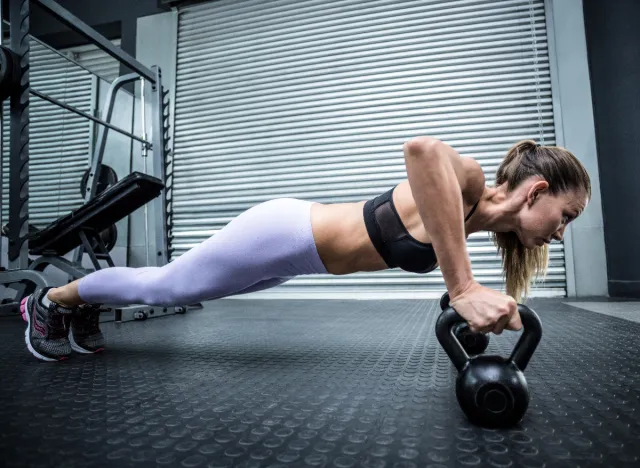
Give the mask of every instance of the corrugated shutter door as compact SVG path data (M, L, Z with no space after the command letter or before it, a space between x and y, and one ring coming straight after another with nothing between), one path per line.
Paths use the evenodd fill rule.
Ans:
M216 232L239 213L260 202L277 197L294 197L326 203L362 201L376 196L407 177L401 146L407 139L420 135L436 136L482 164L489 185L507 149L517 140L532 137L547 144L555 143L544 7L543 0L431 1L398 2L353 0L260 2L223 0L184 8L180 11L176 100L172 243L174 258ZM278 288L278 292L359 291L406 293L408 297L424 291L444 291L444 283L440 271L419 275L393 270L344 276L319 275L298 278ZM486 233L473 234L468 241L475 277L489 287L503 287L501 262ZM565 274L562 244L553 244L548 280L535 291L536 295L565 294Z
M118 61L93 45L87 45L67 49L66 53L70 54L75 61L85 67L104 80L110 83L119 76L120 64ZM121 44L121 39L115 39L110 42L119 47Z
M30 96L30 158L29 205L30 223L41 229L84 203L80 193L80 182L82 174L88 166L91 121L36 97ZM30 41L30 81L33 88L88 113L92 112L92 74L62 57L35 40ZM112 79L118 76L119 63L93 46L65 50L79 63L93 70L92 66L96 66L103 77ZM8 163L9 145L9 103L4 106L3 139L3 224L8 221L9 167Z

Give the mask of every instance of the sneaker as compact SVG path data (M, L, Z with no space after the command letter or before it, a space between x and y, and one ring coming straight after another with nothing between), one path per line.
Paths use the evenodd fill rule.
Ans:
M105 344L105 339L99 327L100 309L100 305L83 305L74 310L71 316L68 336L72 349L79 353L87 354L103 352Z
M59 361L67 359L71 353L71 347L67 335L66 318L71 316L72 310L51 302L48 307L43 305L42 301L50 288L45 288L36 291L21 301L20 309L23 320L28 323L25 333L25 341L30 352L37 358L44 361Z

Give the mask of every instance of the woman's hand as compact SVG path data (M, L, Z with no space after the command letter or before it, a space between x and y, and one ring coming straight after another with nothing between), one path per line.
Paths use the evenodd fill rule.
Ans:
M516 301L511 297L494 290L485 287L474 281L467 287L459 291L455 295L450 293L450 304L460 316L466 320L473 332L487 333L492 332L498 335L505 329L512 330L520 330L522 325Z

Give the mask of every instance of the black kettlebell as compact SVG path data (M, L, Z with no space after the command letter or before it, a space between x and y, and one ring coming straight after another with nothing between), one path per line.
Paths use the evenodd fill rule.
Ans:
M482 354L488 346L489 342L489 335L487 334L472 331L466 321L455 325L454 333L456 337L462 345L467 353L471 355L475 355ZM448 292L445 292L441 298L440 305L442 311L449 307L450 297Z
M516 425L526 413L530 399L527 383L523 373L542 336L542 326L539 317L533 310L522 304L517 304L524 330L508 360L501 356L483 355L470 358L453 332L455 325L465 320L451 307L444 310L436 322L436 334L440 343L459 372L456 383L456 394L460 407L472 423L485 428L504 428Z

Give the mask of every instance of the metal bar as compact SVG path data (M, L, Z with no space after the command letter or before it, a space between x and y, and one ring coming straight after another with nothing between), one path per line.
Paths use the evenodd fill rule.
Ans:
M162 83L162 75L160 67L153 67L156 74L156 82L151 88L151 102L152 106L151 117L152 138L153 142L152 155L152 171L154 176L166 183L166 161L165 140L164 95ZM166 204L167 191L166 186L162 191L159 197L152 201L153 213L153 229L155 233L154 246L155 244L155 260L152 260L152 264L156 266L162 266L168 263L168 237L167 233Z
M18 271L14 270L0 272L0 284L6 286L14 284L13 290L17 288L16 282L24 284L25 280L35 285L39 288L49 287L47 286L54 286L41 272L26 268ZM22 298L19 296L18 301Z
M155 85L155 73L119 47L114 46L112 43L74 15L52 0L33 0L51 15L55 17L72 30L80 34L93 43L105 52Z
M88 253L92 263L96 271L103 269L99 262L96 256L94 251L91 246L90 242L84 230L80 228L79 235L87 253Z
M30 5L29 0L10 0L10 23L11 49L20 59L18 74L20 85L10 96L10 137L9 178L9 210L8 265L9 269L25 269L29 266L28 247L29 203L29 95L28 90L30 86L29 73L29 45L26 37L29 32L29 25Z
M66 258L55 255L42 255L35 260L30 266L30 269L42 272L49 266L52 266L57 268L63 272L67 273L72 280L78 279L86 276L86 272L82 268L66 259Z
M146 139L147 136L146 115L145 82L142 78L140 81L141 87L141 115L142 137ZM142 157L145 158L147 157L147 148L143 145L141 149L142 151ZM145 160L145 166L146 164L146 158ZM146 172L146 166L145 168L145 174Z
M99 110L99 96L100 82L97 76L93 75L91 78L91 115L98 118ZM87 160L89 166L91 162L90 159L96 144L96 139L97 127L94 121L90 126L89 138L88 145L90 149L90 152L87 156L88 162Z
M30 39L44 47L50 51L54 53L78 67L99 78L104 80L108 82L110 80L107 78L99 75L85 66L76 61L70 57L61 52L45 43L41 41L33 35L30 35Z
M2 207L3 199L3 189L2 185L3 181L3 165L4 167L3 154L4 150L3 145L3 130L4 126L3 115L3 103L0 103L0 224L3 220L3 211ZM3 6L4 0L0 0L0 47L3 43L4 31ZM2 242L0 242L0 269L2 266Z
M4 104L0 103L0 223L4 222L3 221L3 193L4 191L2 185L4 180L3 176L4 160L3 133L4 125L4 118L3 105ZM0 269L2 266L2 242L0 242ZM0 17L2 12L1 4L3 0L0 0ZM0 35L3 33L0 29Z
M92 88L91 92L92 96L91 98L92 106L91 112L94 116L98 116L99 102L100 81L97 76L93 75L92 78ZM91 167L92 160L91 158L96 146L96 135L97 129L95 123L92 123L90 128L89 145L90 151L88 157L88 166ZM84 254L84 246L80 245L75 250L73 256L75 263L81 265ZM91 184L87 182L87 187L91 187ZM75 278L70 278L71 282Z
M107 140L108 132L107 128L101 127L98 131L97 143L94 148L93 154L90 163L90 168L89 177L87 181L87 191L83 196L86 203L95 196L97 185L99 168L101 167ZM139 79L138 74L129 74L118 77L110 86L106 98L106 106L101 116L103 121L110 122L114 108L118 90L128 83Z
M147 127L146 122L146 96L145 81L141 78L140 83L141 87L140 96L141 122L142 134L145 139L147 134L146 131ZM144 166L143 173L148 174L148 152L144 144L141 149L141 157L143 158ZM147 202L144 207L145 232L149 233L149 212L148 214L149 205ZM149 257L149 242L145 242L146 265L149 265L150 258Z
M152 146L151 142L145 140L131 133L121 129L74 107L64 103L56 99L38 91L30 87L29 92L37 97L59 106L70 111L106 127L140 142Z
M95 233L94 239L97 243L100 251L95 257L106 260L109 267L116 267L99 233Z
M29 39L37 43L75 65L76 66L101 79L105 81L109 82L109 79L105 77L100 75L94 71L93 71L54 48L43 42L34 36L32 35L28 35ZM3 22L8 25L10 23L5 20Z

